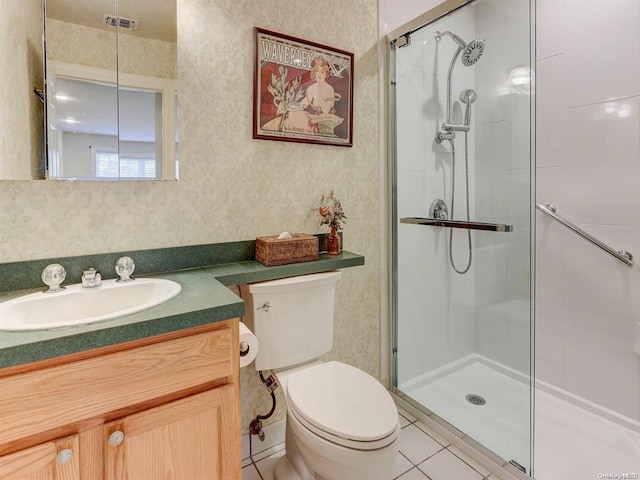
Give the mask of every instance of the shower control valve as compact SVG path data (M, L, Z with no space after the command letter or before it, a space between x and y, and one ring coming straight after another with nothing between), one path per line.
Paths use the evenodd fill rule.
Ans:
M448 220L448 209L446 203L441 199L435 199L431 204L429 208L429 214L431 218L443 220Z
M445 140L452 140L456 137L455 132L451 131L442 131L438 132L435 139L437 143L440 143Z

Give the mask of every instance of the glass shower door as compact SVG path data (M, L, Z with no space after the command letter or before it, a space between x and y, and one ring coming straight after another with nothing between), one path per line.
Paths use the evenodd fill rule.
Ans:
M394 391L412 404L452 426L521 470L531 473L532 343L532 180L530 67L530 1L511 0L498 9L493 1L479 0L396 39L391 46L392 107L394 156L393 221Z

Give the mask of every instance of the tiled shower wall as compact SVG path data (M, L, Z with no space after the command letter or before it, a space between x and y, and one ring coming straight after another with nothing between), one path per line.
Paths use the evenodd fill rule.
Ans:
M637 0L537 0L537 202L554 204L559 214L616 249L623 248L640 257L640 5ZM640 267L628 268L557 223L537 213L536 378L635 420L640 420L640 357L632 351L633 325L640 320Z
M448 232L444 229L404 224L400 224L398 232L398 258L399 268L398 291L398 315L400 319L398 342L399 384L473 353L474 348L474 264L467 275L459 275L450 270L448 254ZM445 121L447 69L456 48L456 44L446 37L438 44L434 38L435 26L414 35L410 46L397 50L396 86L398 110L397 127L398 217L429 217L429 205L437 198L445 200L450 210L452 162L451 148L448 143L437 144L434 139L440 125ZM462 218L464 205L464 136L460 134L456 142L456 218ZM454 70L452 80L452 93L474 85L474 69L465 69L460 63ZM466 232L456 231L454 235L454 258L459 269L464 268L467 258ZM463 12L442 27L456 32L468 32L474 29L473 16ZM473 175L473 154L470 150L470 174Z
M487 40L486 53L474 67L464 67L458 62L454 68L452 92L455 120L460 121L464 106L457 101L460 90L473 87L479 94L472 115L473 127L469 135L471 220L514 224L513 233L474 232L472 236L474 260L468 275L458 275L449 267L446 230L400 224L399 229L399 314L400 318L398 354L401 366L399 384L474 352L528 374L530 337L530 187L529 96L525 90L514 90L506 84L510 71L529 62L528 0L504 2L482 1L413 36L411 46L398 50L397 79L398 100L402 113L398 119L398 216L428 216L428 206L437 197L449 203L452 159L449 143L435 144L434 137L446 114L446 74L455 46L447 37L438 45L432 35L437 29L454 31L468 41L475 37ZM456 219L464 218L464 134L458 133L456 140ZM454 236L454 260L459 269L465 266L467 258L466 232L456 230ZM418 16L421 6L406 4L406 15ZM383 24L392 29L399 14L394 10ZM382 3L380 13L390 12Z
M531 319L531 222L530 213L531 191L531 98L527 79L530 56L529 0L488 1L482 0L474 4L476 37L486 41L485 53L476 65L476 89L479 97L475 111L475 219L479 221L511 224L514 228L510 233L477 232L475 236L476 284L475 352L529 376L530 371Z

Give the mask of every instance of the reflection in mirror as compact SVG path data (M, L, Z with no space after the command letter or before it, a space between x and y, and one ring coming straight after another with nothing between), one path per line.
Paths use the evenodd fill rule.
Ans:
M75 0L46 0L47 121L48 137L48 178L76 180L177 179L176 110L176 0L98 0L80 3Z
M168 178L176 178L175 136L162 134L174 131L175 89L174 80L120 73L116 84L114 71L50 61L48 65L48 130L49 178L72 180L151 180L167 178L162 172L169 172Z
M43 23L42 0L0 0L0 84L2 88L0 97L0 180L23 180L43 178L45 161L44 140L44 106L34 93L33 88L43 91L43 48L42 43Z
M87 179L99 176L95 166L95 147L117 153L118 132L117 113L117 89L114 84L93 82L88 80L78 80L62 77L55 77L55 82L50 75L49 82L48 146L49 162L49 174L50 178ZM88 104L97 108L85 108ZM50 73L53 65L49 64Z

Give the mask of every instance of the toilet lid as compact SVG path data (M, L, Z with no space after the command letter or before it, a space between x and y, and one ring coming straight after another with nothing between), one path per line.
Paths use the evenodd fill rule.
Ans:
M288 379L287 390L289 404L296 416L317 430L328 432L330 436L358 442L373 442L391 436L398 428L398 414L394 403L388 392L375 378L356 368L339 362L334 361L317 365L291 374Z

